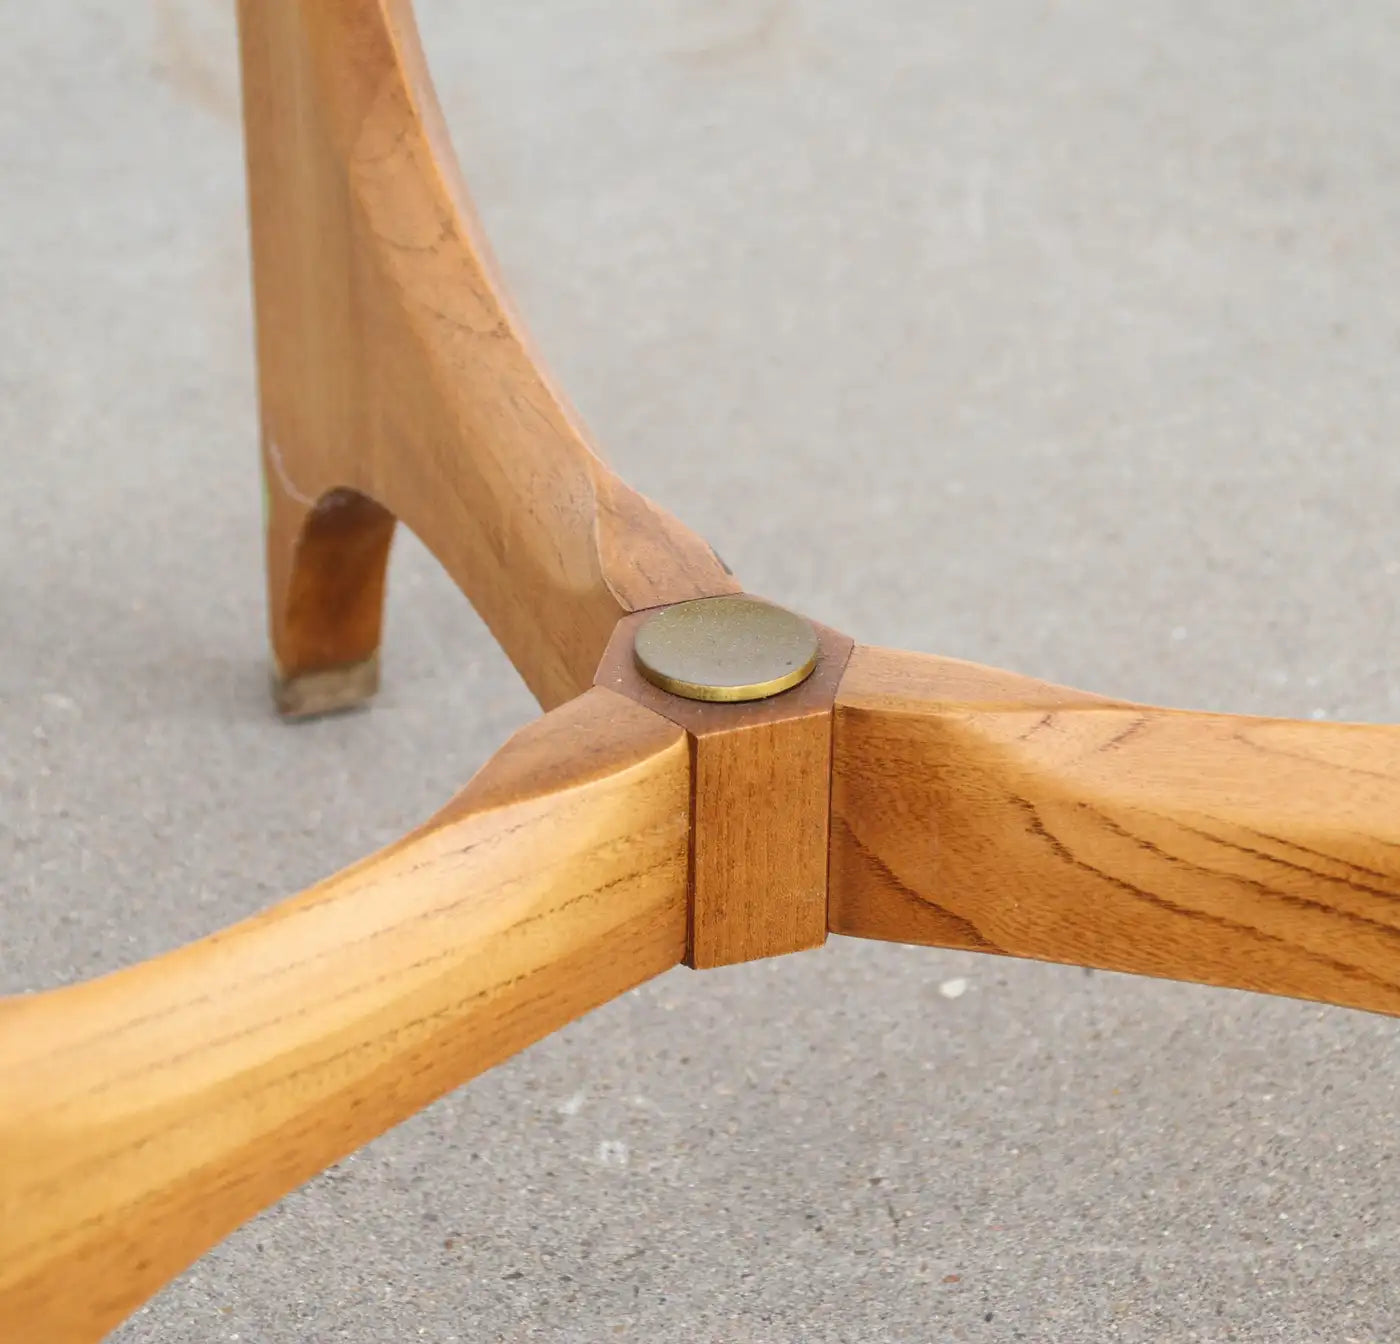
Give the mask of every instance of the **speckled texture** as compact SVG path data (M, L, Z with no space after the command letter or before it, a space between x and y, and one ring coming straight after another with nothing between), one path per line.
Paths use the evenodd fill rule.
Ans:
M1252 712L1400 718L1400 306L1400 9L1389 3L825 0L432 1L420 16L445 108L496 248L541 347L624 474L704 532L753 589L864 639L974 658L1116 695ZM269 1211L208 1256L117 1333L122 1344L452 1341L1222 1341L1339 1344L1400 1339L1397 1023L1343 1011L936 951L847 943L773 963L664 977L469 1085ZM126 963L221 926L386 841L434 809L533 708L471 612L411 540L394 561L382 694L372 712L289 729L272 717L264 666L254 412L233 38L229 0L71 1L17 8L0 59L0 987L37 989Z

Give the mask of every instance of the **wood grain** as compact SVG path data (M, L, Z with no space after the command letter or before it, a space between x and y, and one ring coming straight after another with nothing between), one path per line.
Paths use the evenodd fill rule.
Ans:
M826 939L831 763L831 706L853 641L835 631L817 625L820 647L818 666L804 683L769 699L737 704L699 702L672 695L648 682L636 669L633 653L635 634L648 612L621 621L597 673L597 684L624 695L686 728L691 744L693 785L689 965L710 968L820 946Z
M440 815L408 838L264 914L156 960L80 985L0 1004L0 1340L15 1344L94 1341L219 1238L317 1172L467 1079L592 1008L678 963L685 953L689 767L682 730L633 703L598 688L521 732Z
M506 300L457 171L406 0L239 0L264 468L267 483L270 623L275 660L286 679L362 661L377 647L390 526L364 509L336 518L340 531L321 529L325 498L370 500L420 536L466 593L542 704L551 707L587 688L616 620L629 611L738 588L707 545L619 480L597 457L580 422L551 383ZM316 563L328 552L345 565Z
M1118 703L952 660L857 647L838 693L835 710L830 928L836 933L988 951L1281 994L1400 1014L1400 729L1184 712Z

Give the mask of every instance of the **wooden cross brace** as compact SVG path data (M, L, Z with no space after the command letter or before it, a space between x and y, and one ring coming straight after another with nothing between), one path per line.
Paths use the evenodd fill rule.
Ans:
M1122 703L949 659L863 647L823 629L816 672L796 689L745 705L697 703L655 688L635 669L634 631L658 607L742 591L708 545L617 479L596 454L509 312L460 184L405 0L240 0L265 482L270 625L279 705L291 717L358 704L375 688L385 569L396 519L417 532L469 598L547 712L510 741L444 810L388 849L222 933L98 980L0 1003L0 1341L93 1341L247 1217L432 1100L567 1022L682 961L711 966L815 946L833 933L1050 960L1400 1012L1400 729L1180 712Z

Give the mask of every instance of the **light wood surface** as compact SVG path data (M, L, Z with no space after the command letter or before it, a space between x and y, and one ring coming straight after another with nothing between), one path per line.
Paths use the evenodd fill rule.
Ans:
M384 568L395 516L421 537L472 601L542 704L549 708L588 687L616 619L633 610L738 588L707 544L621 482L596 456L576 416L549 381L507 303L458 175L406 0L239 0L264 465L267 488L270 615L274 655L282 681L363 664L378 646ZM373 676L343 678L337 688L373 685Z
M0 1003L0 1337L7 1344L59 1344L95 1340L214 1242L306 1179L450 1089L574 1018L679 962L685 953L689 762L683 731L626 699L597 688L519 733L447 809L408 838L264 914L148 963L81 985Z
M711 968L820 946L827 935L827 884L832 705L853 642L846 636L818 624L819 658L811 677L796 687L764 700L734 704L688 700L660 689L641 676L633 657L635 633L646 613L621 621L598 671L597 684L627 696L684 727L690 736L693 774L689 965Z
M842 934L974 949L1295 996L1400 1014L1400 728L1237 717L1126 705L953 660L857 647L848 665L835 709L830 928Z

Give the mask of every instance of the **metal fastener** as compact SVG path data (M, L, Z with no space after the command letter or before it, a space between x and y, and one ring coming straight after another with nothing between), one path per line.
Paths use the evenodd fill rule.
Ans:
M810 622L790 611L749 595L728 595L689 601L661 610L640 626L635 637L635 661L643 677L664 690L692 700L734 702L766 699L800 684L814 671L818 656L818 635Z

